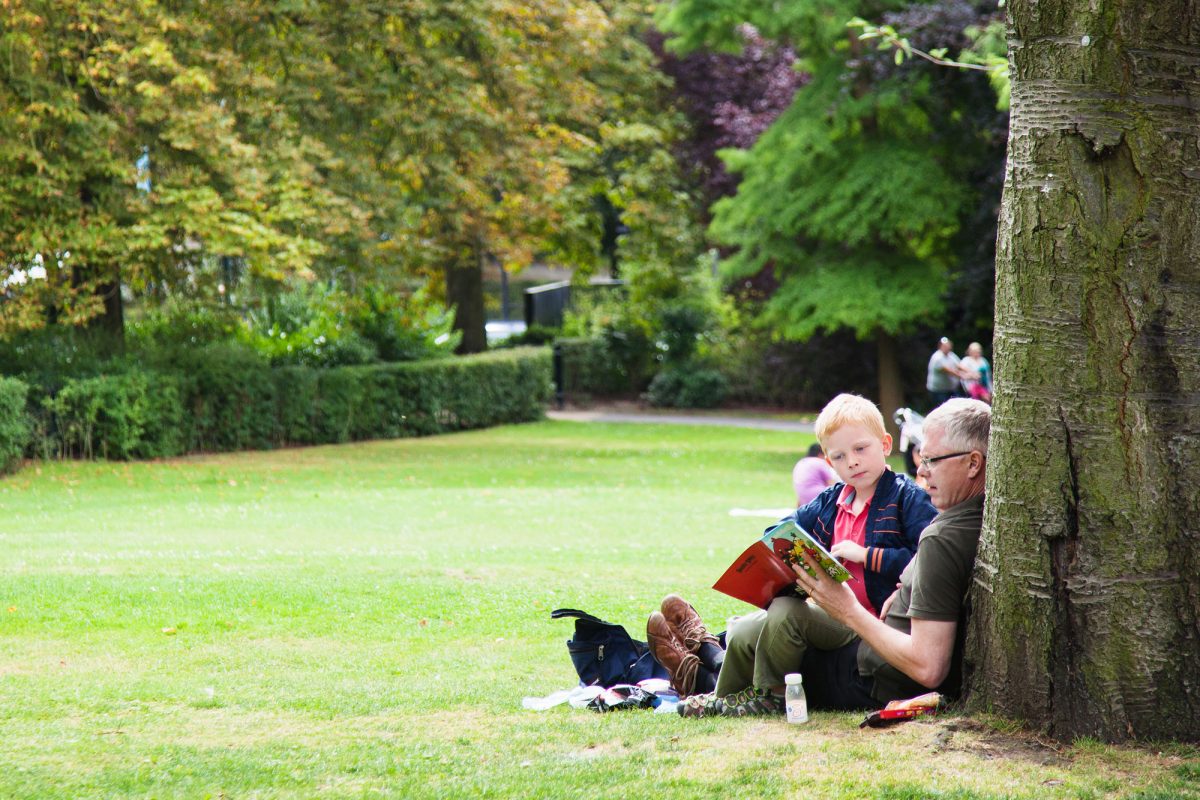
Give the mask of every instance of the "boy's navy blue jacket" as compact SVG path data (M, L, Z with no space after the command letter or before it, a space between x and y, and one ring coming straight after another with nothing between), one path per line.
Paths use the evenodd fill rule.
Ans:
M895 590L900 574L916 552L920 534L937 513L927 494L906 475L900 475L889 469L881 475L868 511L865 536L866 555L864 574L867 595L877 611ZM813 535L828 549L832 544L838 499L845 484L839 482L826 489L809 503L797 509L791 519Z

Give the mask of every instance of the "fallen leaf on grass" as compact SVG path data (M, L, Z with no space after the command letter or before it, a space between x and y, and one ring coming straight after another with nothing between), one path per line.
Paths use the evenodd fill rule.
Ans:
M174 627L162 627L162 633L166 635L174 635L177 633L177 629Z

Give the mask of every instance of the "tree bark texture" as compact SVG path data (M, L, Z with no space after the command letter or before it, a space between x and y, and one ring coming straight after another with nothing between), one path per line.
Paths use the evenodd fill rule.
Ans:
M978 558L967 663L974 705L1026 720L1060 738L1088 735L1112 741L1134 738L1200 739L1200 262L1200 7L1186 0L1013 0L1008 9L1013 100L1005 189L998 236L995 347L998 376L990 450L985 523Z

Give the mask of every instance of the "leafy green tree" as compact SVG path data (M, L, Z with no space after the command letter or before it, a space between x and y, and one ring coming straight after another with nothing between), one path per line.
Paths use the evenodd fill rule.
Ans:
M621 243L622 257L672 259L696 240L688 198L680 191L668 150L677 119L659 109L663 83L639 37L647 18L643 6L582 0L537 9L509 0L347 4L316 1L302 4L226 3L213 10L224 17L212 30L220 49L237 51L271 86L307 138L319 142L332 156L320 164L320 177L356 213L342 218L340 229L321 232L326 248L315 268L332 276L350 271L366 281L393 286L406 280L430 281L454 306L465 352L484 348L482 265L495 260L514 272L541 255L589 273L608 258L601 245L604 209L620 209L628 232Z
M918 323L938 320L945 310L944 296L957 264L955 236L976 199L969 179L981 160L998 160L994 138L964 106L988 92L987 77L920 64L896 66L889 50L886 61L845 26L852 17L880 18L914 4L849 0L789 4L783 9L730 0L714 3L679 0L660 19L675 48L732 46L740 24L751 23L766 36L789 42L812 79L797 91L793 103L748 150L725 152L726 166L742 175L737 194L714 205L710 235L731 249L723 265L728 278L748 278L769 269L779 286L760 308L758 322L775 337L803 340L820 331L848 329L877 343L880 398L886 417L902 400L894 338Z
M492 259L516 270L540 255L593 271L611 255L601 249L603 211L619 209L628 232L619 245L626 259L669 261L695 247L695 227L669 155L676 117L660 110L661 81L639 36L647 18L644 5L576 0L539 9L511 0L380 2L186 0L168 5L155 0L113 7L90 0L54 4L16 0L5 4L3 42L10 57L0 67L0 217L0 263L12 273L2 317L9 328L37 327L46 317L73 325L100 318L120 332L122 290L150 298L193 293L213 273L218 257L280 283L293 274L404 290L427 283L454 303L464 351L484 347L481 266Z
M198 9L147 2L114 4L72 0L53 2L12 0L2 6L0 77L0 269L8 274L0 329L35 328L50 319L75 325L98 320L117 337L123 330L121 286L140 291L187 286L210 253L238 257L252 271L275 275L305 272L324 248L317 230L336 214L337 200L313 178L314 154L282 108L261 90L252 109L239 104L239 86L227 82L226 66L237 62L237 53L207 48L211 21ZM242 68L241 89L255 85L254 71ZM34 267L45 279L29 280Z
M420 232L423 241L440 243L432 255L445 265L446 295L457 311L456 327L463 332L462 351L484 347L481 264L494 257L512 272L541 256L576 268L584 274L597 270L613 257L603 249L604 211L618 212L626 233L617 244L621 259L640 264L688 263L698 243L695 214L670 151L680 118L663 106L665 84L640 36L648 21L641 6L623 2L601 3L583 0L530 10L528 4L492 0L472 5L473 16L464 15L456 26L455 53L448 62L465 64L465 74L446 76L451 85L461 85L461 99L446 106L442 134L421 157L423 180L416 197L423 210ZM436 17L444 22L446 9L439 3Z

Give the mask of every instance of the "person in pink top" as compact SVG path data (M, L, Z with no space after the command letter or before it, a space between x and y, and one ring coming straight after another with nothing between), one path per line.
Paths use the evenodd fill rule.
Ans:
M813 444L809 449L806 456L798 461L793 468L792 478L798 507L802 507L811 501L827 488L837 482L837 474L825 459L820 444Z

